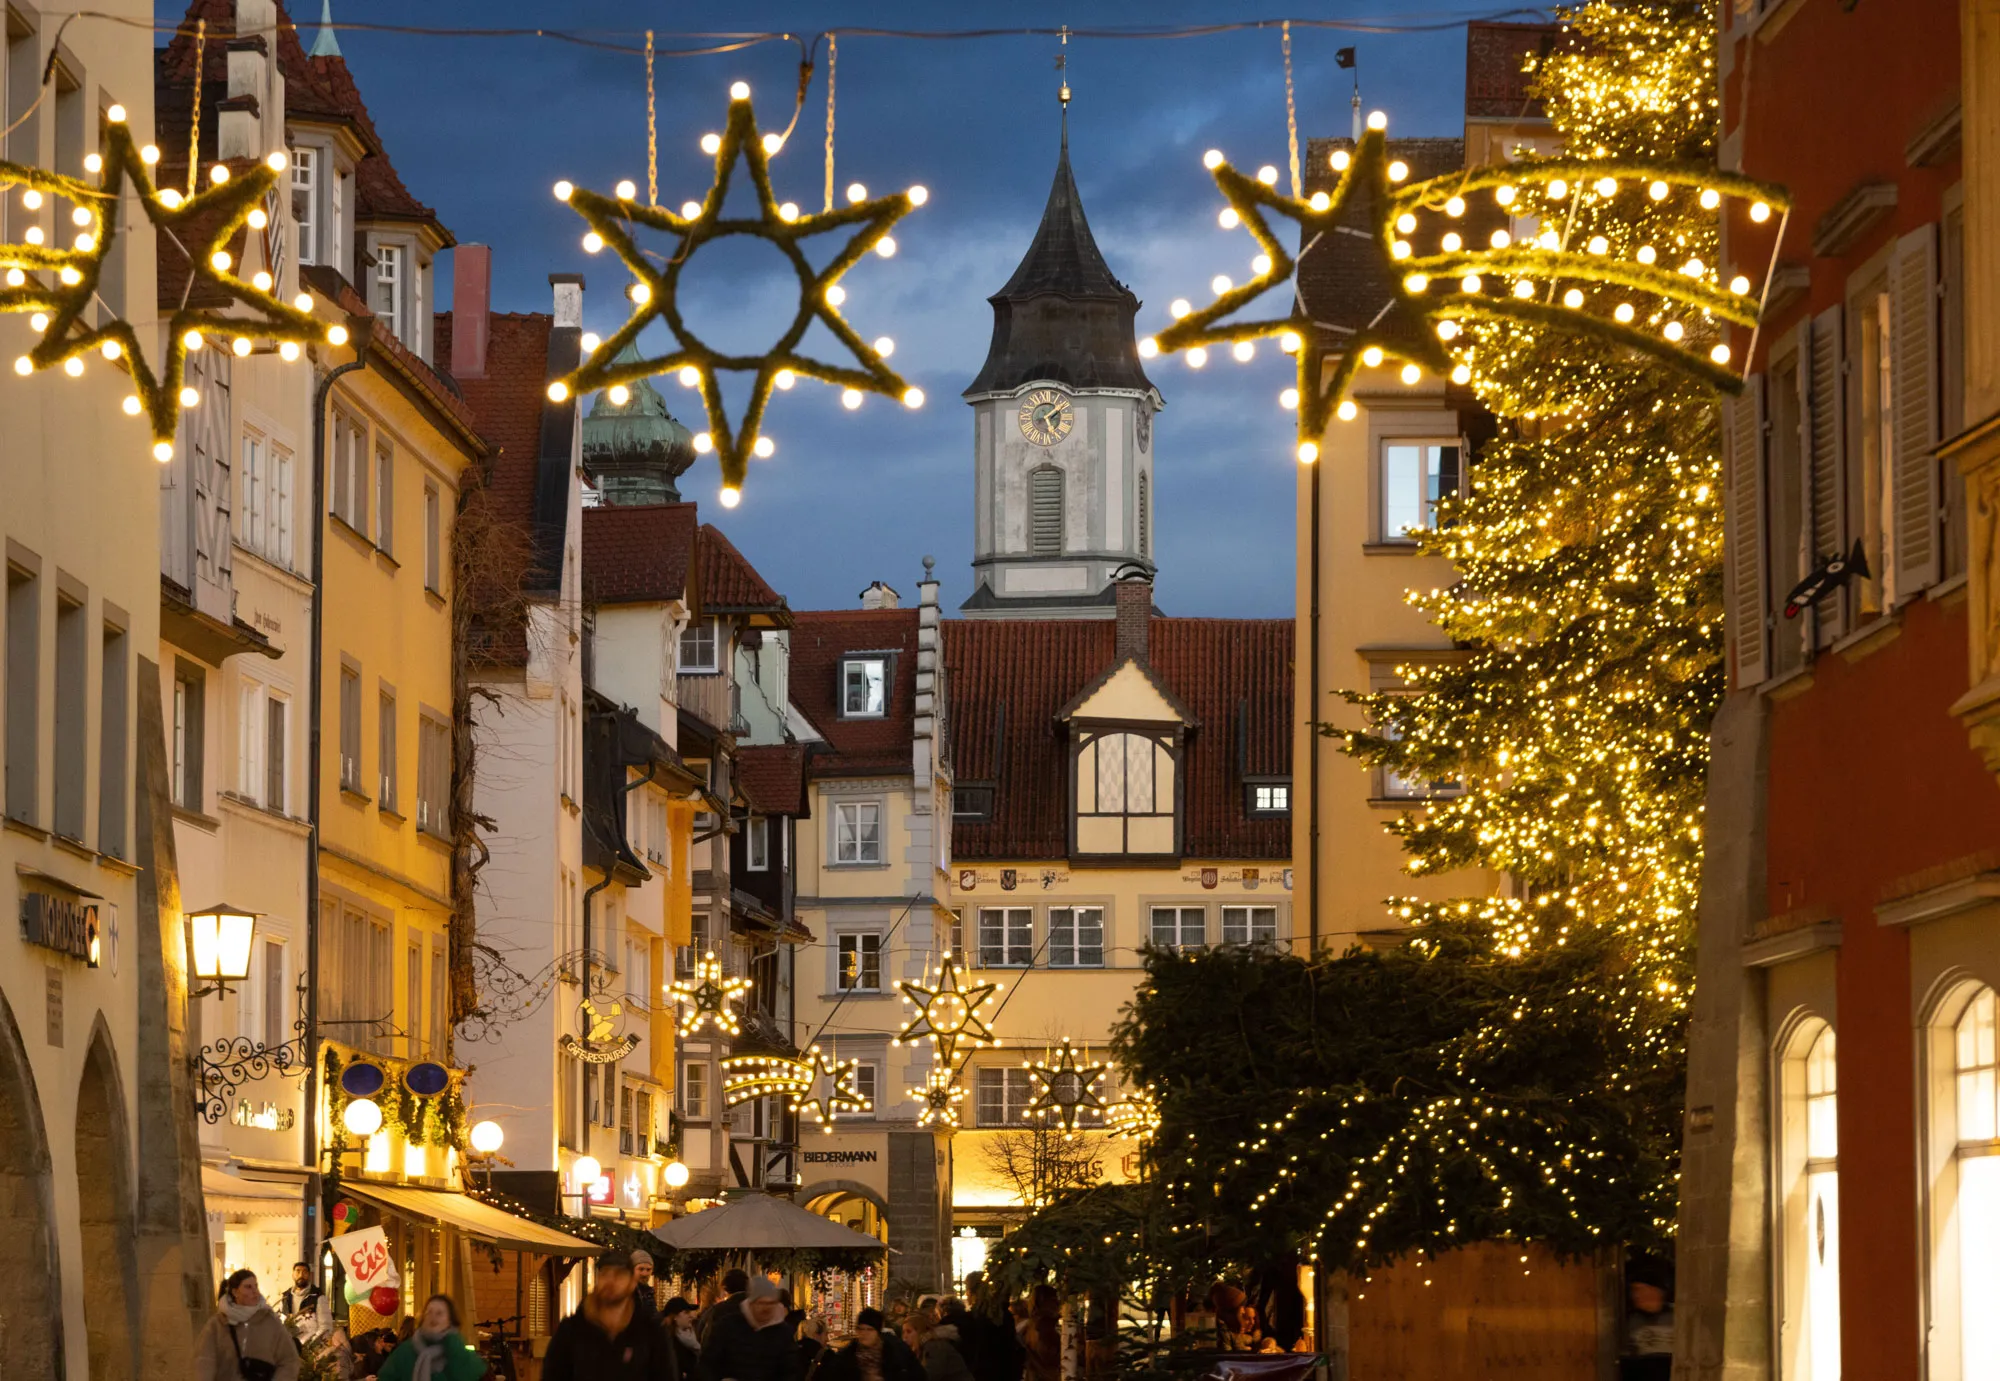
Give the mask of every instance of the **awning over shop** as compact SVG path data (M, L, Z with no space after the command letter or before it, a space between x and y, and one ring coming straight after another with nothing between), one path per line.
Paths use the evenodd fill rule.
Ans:
M208 1212L240 1214L250 1216L294 1216L303 1210L303 1182L247 1179L217 1166L201 1165L201 1182L205 1207Z
M355 1181L342 1181L341 1194L350 1194L402 1215L455 1228L476 1239L510 1250L566 1257L596 1256L603 1250L601 1246L514 1215L456 1191L433 1190Z

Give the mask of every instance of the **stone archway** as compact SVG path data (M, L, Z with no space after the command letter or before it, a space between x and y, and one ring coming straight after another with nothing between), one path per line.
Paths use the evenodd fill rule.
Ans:
M11 1375L59 1378L65 1374L60 1282L50 1157L33 1073L9 1003L0 994L0 1352Z
M81 1245L81 1271L90 1381L131 1381L137 1373L137 1266L133 1248L135 1228L132 1207L129 1126L122 1086L108 1031L100 1013L79 1085L76 1109L75 1152Z

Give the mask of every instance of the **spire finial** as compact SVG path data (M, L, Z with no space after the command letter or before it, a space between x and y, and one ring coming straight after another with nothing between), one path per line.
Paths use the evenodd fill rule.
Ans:
M1067 81L1067 72L1066 49L1068 38L1068 28L1065 24L1060 30L1061 49L1055 59L1054 66L1059 75L1059 99L1061 107L1062 133L1062 146L1065 153L1067 149L1067 108L1071 98L1071 89Z
M331 0L322 0L322 11L319 29L309 55L315 57L327 56L332 57L342 56L334 29L331 8Z

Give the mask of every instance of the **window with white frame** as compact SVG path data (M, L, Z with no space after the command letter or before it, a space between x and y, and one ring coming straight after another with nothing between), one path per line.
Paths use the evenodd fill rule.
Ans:
M1103 911L1101 907L1063 907L1050 909L1048 916L1048 964L1058 968L1101 967L1104 963L1104 934Z
M446 942L440 937L432 941L429 971L430 991L428 1048L431 1058L442 1061L447 1058L448 1034L450 1025L449 974Z
M1150 939L1154 945L1178 951L1202 948L1206 943L1206 910L1200 906L1154 906L1150 914Z
M714 674L719 670L718 651L719 642L717 620L710 618L694 618L682 631L679 643L679 671L684 674Z
M709 1079L709 1067L706 1060L698 1058L683 1061L679 1091L683 1116L690 1121L706 1121L710 1116Z
M979 967L1027 967L1033 963L1034 941L1033 912L1031 908L981 908L978 913Z
M1222 942L1231 945L1250 945L1275 943L1277 939L1277 910L1275 906L1223 906L1222 911Z
M262 553L264 547L268 507L267 476L266 471L268 443L260 433L246 429L242 437L238 478L237 512L239 541L252 550Z
M859 1114L844 1114L848 1116L875 1116L878 1109L879 1065L866 1059L857 1062L853 1072L853 1088L867 1104L868 1112Z
M881 956L881 935L874 933L840 935L837 942L837 960L836 989L843 992L875 992L880 990Z
M1249 784L1247 788L1248 813L1254 816L1272 817L1289 815L1290 805L1290 785L1284 782L1259 782Z
M398 809L398 789L397 704L395 694L386 687L380 692L378 710L378 804L382 810L394 812Z
M393 546L395 469L393 444L386 437L378 437L376 446L375 545L386 554L393 554Z
M1382 798L1394 800L1416 800L1457 795L1462 789L1462 783L1454 778L1427 780L1402 774L1385 766L1379 769ZM1377 726L1378 733L1384 738L1394 741L1401 739L1401 729L1392 722L1383 722Z
M966 957L964 913L963 909L956 909L951 912L945 939L947 955L954 958L963 966Z
M297 227L297 261L301 266L321 263L318 230L320 224L316 200L322 168L322 151L310 146L297 146L290 151L292 217Z
M646 1009L650 1007L652 986L650 943L642 940L628 940L625 947L624 988L627 1001Z
M419 829L436 837L449 839L451 832L451 775L452 753L449 724L441 718L429 712L419 716L418 763L418 806L417 819Z
M431 593L442 593L442 526L441 495L436 482L430 481L425 484L424 501L424 531L425 587Z
M746 866L749 871L768 871L770 864L770 818L762 816L753 816L747 821L745 838Z
M878 801L861 802L837 802L834 807L835 863L842 865L879 865L884 861L881 822L882 807Z
M407 335L403 320L405 249L401 245L377 241L374 247L375 262L369 308L387 324L400 340Z
M1399 438L1382 443L1382 540L1386 542L1412 541L1411 532L1436 528L1439 501L1458 495L1462 481L1461 446L1457 440L1423 440Z
M842 664L842 717L847 718L879 718L886 714L886 692L887 658L878 656L846 658Z
M978 1127L1021 1127L1029 1124L1028 1108L1035 1102L1035 1089L1031 1071L1026 1068L984 1066L977 1069L975 1089L975 1116Z
M1839 1284L1839 1224L1836 1037L1832 1026L1815 1018L1798 1027L1783 1054L1780 1078L1781 1110L1778 1143L1782 1202L1779 1250L1781 1300L1780 1335L1783 1381L1837 1381L1841 1374Z
M333 419L328 461L331 470L329 490L331 513L356 532L365 534L367 529L368 495L368 469L365 426L349 414L336 410Z

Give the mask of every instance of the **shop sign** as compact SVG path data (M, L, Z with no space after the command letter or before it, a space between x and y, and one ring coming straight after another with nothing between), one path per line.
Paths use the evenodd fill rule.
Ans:
M272 1131L289 1131L295 1126L295 1113L291 1108L281 1109L269 1101L255 1107L248 1099L240 1100L231 1118L235 1126Z
M624 1188L625 1197L628 1206L636 1208L642 1206L644 1199L644 1189L638 1173L635 1169L629 1173Z
M879 1162L879 1152L873 1149L847 1149L822 1151L806 1150L800 1153L805 1164L871 1164Z
M612 1205L614 1200L614 1187L611 1175L607 1172L601 1175L592 1183L587 1192L588 1202L595 1205Z
M24 891L21 898L20 913L21 934L24 941L82 960L94 969L99 964L99 910L97 904L35 891Z

